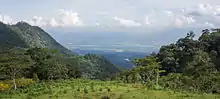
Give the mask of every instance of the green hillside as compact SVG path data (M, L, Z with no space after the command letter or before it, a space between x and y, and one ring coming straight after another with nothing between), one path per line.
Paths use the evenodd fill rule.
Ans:
M113 77L120 70L116 66L108 61L103 57L95 55L87 57L88 56L79 56L73 52L64 47L51 37L49 34L39 27L35 26L32 26L27 23L23 22L18 22L17 24L11 25L4 24L0 22L0 48L2 63L4 63L6 60L10 62L17 61L14 59L19 59L21 53L24 58L28 57L32 66L28 67L29 63L23 65L28 65L26 69L27 73L34 72L31 70L35 68L34 73L29 74L32 76L26 76L26 74L21 74L27 77L33 77L33 74L35 73L42 79L49 79L46 77L52 77L56 79L60 78L64 79L65 78L69 78L73 77L75 78L80 77L92 79L109 79ZM51 74L40 73L44 71L45 72L53 71L53 75ZM19 64L15 64L13 65L19 66ZM3 75L0 75L3 80ZM18 69L20 67L13 67ZM14 60L10 60L11 57ZM75 74L79 76L75 77Z
M39 27L35 26L32 26L24 22L18 22L17 24L13 25L7 25L0 22L0 44L1 48L6 48L10 46L13 47L31 48L38 47L38 48L42 48L55 49L61 51L62 53L69 54L73 54L73 52L72 52L61 45L55 40L47 33Z

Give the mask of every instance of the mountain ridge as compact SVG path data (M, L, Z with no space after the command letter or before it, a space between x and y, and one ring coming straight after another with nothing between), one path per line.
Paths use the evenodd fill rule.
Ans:
M71 51L61 45L46 32L44 30L37 26L32 26L27 23L23 22L17 22L19 23L13 25L9 25L2 23L0 23L0 50L4 51L5 49L4 48L10 49L11 47L13 50L13 47L18 48L16 47L23 49L31 49L32 53L38 53L35 55L39 55L39 57L43 57L44 54L48 53L49 57L51 54L51 56L55 55L58 59L62 65L63 66L59 67L65 69L66 67L69 68L74 68L74 70L78 70L80 72L80 76L84 78L95 79L101 79L103 80L107 78L111 78L115 76L120 70L120 68L110 62L105 58L101 56L97 55L89 54L82 56L80 56L74 52ZM54 50L57 50L65 55L58 56L60 55L57 52L57 57L55 53L51 53L49 52ZM48 66L50 65L46 66L49 67L52 65ZM55 68L55 69L59 69L60 68Z
M1 22L0 23L0 43L1 41L0 46L2 48L13 47L30 48L38 47L41 48L55 49L58 50L67 55L73 55L74 53L66 48L64 47L54 39L46 32L44 30L37 26L32 26L25 22L22 22L22 21L12 25L5 24Z

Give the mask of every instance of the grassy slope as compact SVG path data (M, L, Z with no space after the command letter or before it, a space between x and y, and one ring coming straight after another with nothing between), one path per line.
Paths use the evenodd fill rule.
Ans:
M23 90L19 90L10 94L6 94L0 93L0 99L6 99L7 97L13 99L102 99L100 98L104 96L108 96L112 99L220 99L220 95L206 94L202 94L182 93L172 91L158 90L150 90L139 85L126 84L115 82L109 82L85 80L78 79L80 80L59 81L55 82L40 83L35 85L33 85ZM87 89L88 93L86 94L84 90ZM91 87L94 85L93 90ZM90 84L93 82L95 84ZM105 99L107 98L102 98Z

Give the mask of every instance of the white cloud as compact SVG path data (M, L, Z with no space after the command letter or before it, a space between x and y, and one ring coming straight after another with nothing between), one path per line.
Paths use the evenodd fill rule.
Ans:
M216 8L214 13L213 11L213 15L216 16L220 16L220 6L219 6L217 7Z
M173 16L173 12L171 11L163 11L168 15L166 16L172 17Z
M146 16L145 19L145 23L146 25L150 25L151 23L149 19L149 16Z
M100 23L96 22L95 24L96 26L100 26Z
M141 25L141 24L136 22L132 20L126 20L122 18L114 17L114 20L119 21L120 24L127 27L140 27Z
M70 10L60 10L60 20L59 20L61 25L64 26L82 26L83 24L83 23L79 16L78 12L73 12Z
M198 4L198 9L203 11L207 11L213 8L212 7L210 4Z
M10 16L6 15L0 15L0 21L4 23L5 24L13 24L14 23L12 18Z
M192 24L196 22L194 18L193 20L193 17L187 16L179 16L181 17L177 17L175 18L173 23L171 24L177 27L182 27L183 26Z
M30 24L36 26L45 26L46 24L42 17L34 16L30 21L26 21Z
M174 20L173 25L177 27L181 27L183 25L183 21L179 18L178 18Z
M25 21L32 25L37 26L42 26L57 27L65 27L78 26L82 26L84 25L77 12L73 12L70 10L60 10L59 14L58 12L59 17L57 19L53 18L49 19L50 20L46 19L41 18L43 17L34 16L31 20L27 21Z
M219 12L220 14L220 7L217 5L203 4L198 4L198 5L187 10L186 13L189 15L198 17L213 16L218 15Z
M51 18L50 22L49 20L49 24L46 24L52 27L59 27L61 25L58 23L57 22L54 18Z
M208 26L210 28L215 28L215 25L214 24L209 22L205 22L205 26Z
M187 24L191 24L196 22L195 19L192 18L194 17L184 16L181 18L185 21L186 21Z
M157 8L151 9L153 8L146 9L146 11L139 10L137 9L141 9L146 6L139 7L138 5L134 8L125 8L122 10L110 10L109 8L103 9L97 9L93 11L89 12L84 12L81 10L74 11L70 9L71 10L60 10L57 12L50 15L54 15L52 16L45 16L41 17L39 16L35 16L31 19L26 22L30 23L32 25L54 27L65 27L88 26L95 26L103 28L109 28L117 30L124 29L119 26L129 27L133 27L154 28L165 28L169 27L171 28L180 27L184 28L185 27L190 27L211 26L209 27L220 25L220 5L215 4L213 3L209 4L205 2L199 2L205 4L198 4L198 2L185 6L170 8ZM10 24L14 23L14 22L10 16L4 15L0 15L0 21L2 21L5 23ZM132 19L125 19L129 17L125 17L128 16ZM116 22L117 22L117 26L114 26ZM116 17L118 16L124 16L122 17ZM82 12L82 18L81 16L80 12L81 14ZM176 2L178 1L174 1L172 2ZM91 17L87 17L90 16L91 14ZM135 3L138 4L140 3ZM117 6L120 7L122 6Z

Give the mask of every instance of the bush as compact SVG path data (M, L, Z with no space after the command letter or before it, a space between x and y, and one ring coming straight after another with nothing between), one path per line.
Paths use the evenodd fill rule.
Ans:
M94 87L94 85L93 81L90 85L90 87L93 91Z
M168 76L163 76L160 80L159 82L161 86L162 85L164 87L174 89L186 89L184 88L189 87L187 85L187 81L186 77L185 77L181 74L176 74L178 73L174 74L170 73L172 74L166 75Z
M194 77L194 78L189 76L185 76L181 74L176 73L172 74L172 73L170 74L162 77L159 82L160 82L160 85L165 88L168 88L176 90L184 90L196 92L215 93L220 93L220 77L216 76L206 76Z
M39 81L38 75L35 73L33 75L33 80L37 82Z
M78 88L77 91L80 92L80 88Z
M107 91L110 92L112 90L109 88L107 88Z
M19 78L21 79L16 79L16 83L18 88L24 88L30 85L35 83L36 82L31 79L23 78Z
M84 89L84 93L87 94L88 92L88 91L85 87Z
M101 99L110 99L110 97L108 96L102 96Z
M7 84L0 82L0 93L2 91L6 91L10 90L10 88L9 84Z

